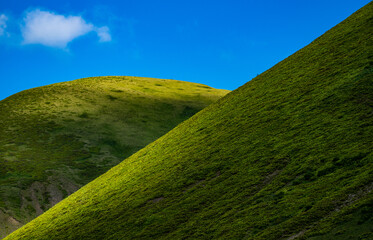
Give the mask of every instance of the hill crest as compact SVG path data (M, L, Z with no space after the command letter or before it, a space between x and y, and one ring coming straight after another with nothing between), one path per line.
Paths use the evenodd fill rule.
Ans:
M138 150L167 132L180 123L228 92L211 88L206 85L172 80L132 77L115 77L111 76L80 79L46 86L23 91L0 101L0 183L0 237L8 233L41 214L61 200Z

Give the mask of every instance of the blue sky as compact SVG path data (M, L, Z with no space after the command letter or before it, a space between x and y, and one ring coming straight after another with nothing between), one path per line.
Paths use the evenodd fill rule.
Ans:
M34 87L91 76L122 75L151 77L181 80L202 83L217 88L233 90L311 42L370 1L366 0L231 0L190 0L186 1L164 0L125 0L121 1L105 0L67 0L61 1L39 0L0 0L0 100L17 92Z

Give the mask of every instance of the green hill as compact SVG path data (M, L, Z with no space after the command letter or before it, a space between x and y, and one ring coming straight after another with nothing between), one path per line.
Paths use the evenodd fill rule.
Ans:
M43 212L82 186L100 175L132 154L158 138L180 123L228 92L224 90L217 90L204 85L178 81L131 77L96 77L61 83L20 92L0 102L0 238Z
M373 5L372 2L306 47L203 110L171 131L82 188L33 221L11 235L6 239L221 239L372 239L373 181Z

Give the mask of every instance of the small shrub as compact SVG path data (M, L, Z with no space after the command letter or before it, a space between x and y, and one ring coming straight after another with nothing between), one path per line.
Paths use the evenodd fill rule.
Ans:
M118 98L111 95L107 95L107 97L108 99L113 101L117 99L118 99Z
M87 112L85 112L81 114L78 116L81 118L89 118L89 116Z
M114 89L110 91L114 92L119 93L125 92L122 90L118 90L120 89L116 90L118 89Z

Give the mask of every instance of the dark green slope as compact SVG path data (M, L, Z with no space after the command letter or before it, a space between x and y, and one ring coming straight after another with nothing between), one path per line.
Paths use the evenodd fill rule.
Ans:
M43 212L82 186L100 175L132 154L158 138L195 113L224 95L227 91L214 89L204 85L178 81L131 77L100 77L76 80L33 89L18 93L0 102L0 238Z
M312 43L243 86L208 107L95 180L88 184L44 214L11 235L6 239L241 239L372 239L373 165L373 5L372 2Z

